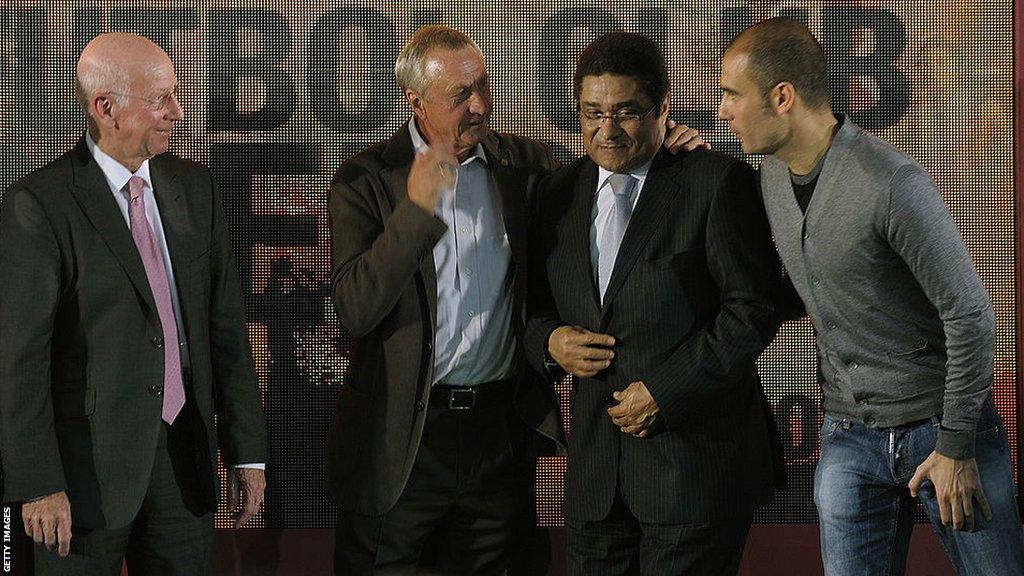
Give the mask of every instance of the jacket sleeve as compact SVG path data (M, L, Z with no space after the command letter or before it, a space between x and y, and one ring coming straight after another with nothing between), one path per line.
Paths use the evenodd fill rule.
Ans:
M677 428L709 411L724 400L739 385L748 386L750 380L741 376L750 369L777 332L779 322L772 300L780 274L778 260L771 242L770 230L762 204L757 199L753 170L745 163L735 162L729 168L713 198L708 214L705 248L709 272L718 290L719 308L716 316L703 328L681 343L666 361L643 379L670 429Z
M213 176L206 172L212 191L212 220L210 264L209 339L219 437L219 446L225 464L230 467L240 464L267 463L269 458L267 431L257 379L255 375L244 307L244 300L221 202Z
M0 323L0 438L0 448L5 484L4 501L22 501L66 490L66 483L55 430L51 386L51 349L55 318L61 291L61 256L56 236L39 199L28 190L16 184L6 193L0 213Z
M547 267L547 259L553 247L555 224L544 217L550 208L545 203L546 186L550 179L546 177L539 180L534 194L529 229L528 274L530 280L527 292L527 320L524 339L527 359L534 368L549 380L554 381L565 375L558 365L551 366L548 361L547 344L549 336L555 329L564 324L560 319L550 283Z
M331 232L332 272L331 279L333 303L342 326L355 337L363 337L379 325L396 304L401 294L413 280L421 261L446 231L447 227L442 221L404 196L385 219L373 189L382 184L367 173L353 174L343 166L335 176L331 185L328 203Z

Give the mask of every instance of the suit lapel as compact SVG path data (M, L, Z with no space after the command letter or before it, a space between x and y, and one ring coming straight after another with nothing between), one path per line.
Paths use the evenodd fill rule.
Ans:
M526 240L523 233L525 229L525 193L523 185L523 175L514 167L510 152L499 145L497 138L492 132L484 141L484 148L488 163L488 171L491 175L494 186L501 203L503 221L513 255L513 262L517 265L524 261L526 252Z
M186 289L190 285L189 255L193 255L195 251L190 249L188 239L194 236L187 210L187 206L181 185L173 172L165 170L158 157L150 160L150 171L154 193L160 214L164 235L171 261L175 283L180 301L186 300ZM182 303L182 313L184 322L184 307Z
M675 162L666 167L656 158L649 171L619 248L610 280L603 301L602 314L607 312L610 304L621 287L646 243L663 218L667 208L674 198L678 190L678 186L673 179L681 163Z
M387 143L381 156L389 166L382 170L381 176L392 212L397 204L408 196L407 180L415 154L407 122L403 124ZM420 263L419 269L423 282L430 317L431 333L437 332L437 286L436 269L432 251L428 251Z
M495 193L500 200L501 212L505 233L509 243L513 268L515 309L519 315L514 325L518 335L525 318L526 279L523 273L526 269L527 252L526 237L527 224L526 219L526 202L525 185L527 178L514 164L510 151L501 145L496 135L492 132L482 141L488 164L487 169Z
M599 312L601 308L599 291L595 281L595 273L591 259L590 235L592 224L591 217L596 190L598 170L596 165L587 157L582 163L579 176L576 180L576 185L570 210L566 238L570 244L569 257L574 264L569 270L574 276L568 284L589 287L587 300L591 305L588 315L592 312Z
M76 146L73 152L75 159L73 166L74 180L73 193L80 207L121 265L142 300L152 311L156 309L149 283L142 262L128 226L110 190L109 184L90 153L83 137Z

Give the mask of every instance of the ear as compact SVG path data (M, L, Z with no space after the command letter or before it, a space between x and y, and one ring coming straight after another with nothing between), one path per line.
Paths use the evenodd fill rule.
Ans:
M90 114L98 125L106 127L112 127L116 125L117 121L115 117L115 109L116 104L112 98L107 95L101 94L93 97L90 103Z
M796 92L793 86L790 82L782 82L774 86L771 97L771 102L774 110L777 115L781 115L789 112L795 104L796 96Z
M419 93L410 89L405 89L404 93L407 101L411 109L416 116L423 119L425 116L424 97Z
M666 116L669 111L670 104L671 100L671 92L668 92L663 100L659 109L658 116L662 117Z

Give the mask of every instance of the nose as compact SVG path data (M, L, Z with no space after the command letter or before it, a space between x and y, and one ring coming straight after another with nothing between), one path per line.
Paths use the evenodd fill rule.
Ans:
M606 117L602 119L598 132L601 137L606 140L612 140L623 132L622 128L614 118Z
M718 118L722 119L727 121L731 119L727 111L727 109L724 96L723 96L719 103L717 114Z
M174 121L181 120L183 117L183 110L178 99L177 94L172 93L168 100L166 114L167 118Z
M486 96L478 91L474 91L469 100L469 112L474 115L480 116L484 116L488 114L490 110L490 103Z

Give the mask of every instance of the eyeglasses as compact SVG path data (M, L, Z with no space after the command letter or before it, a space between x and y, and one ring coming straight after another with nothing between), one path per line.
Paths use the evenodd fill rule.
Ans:
M169 104L172 97L178 99L178 86L176 85L171 91L155 98L148 98L126 93L114 92L108 92L108 94L139 100L145 103L146 108L154 111L166 109Z
M620 128L634 125L645 118L658 108L657 103L646 111L642 113L626 110L616 112L611 114L607 114L594 110L580 111L580 119L582 124L588 127L601 127L606 119L610 119Z

